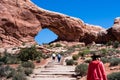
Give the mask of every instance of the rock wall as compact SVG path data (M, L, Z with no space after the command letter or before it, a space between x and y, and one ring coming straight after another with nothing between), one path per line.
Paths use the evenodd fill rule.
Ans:
M0 0L0 47L19 46L25 43L32 44L34 44L35 43L34 38L40 30L45 29L43 28L48 28L58 35L58 40L73 41L89 43L93 42L93 41L97 43L104 43L110 40L116 40L120 41L120 35L119 37L120 31L120 18L116 18L114 23L113 27L107 30L103 29L102 27L91 25L85 23L81 20L77 18L75 18L62 14L42 9L33 4L30 0Z

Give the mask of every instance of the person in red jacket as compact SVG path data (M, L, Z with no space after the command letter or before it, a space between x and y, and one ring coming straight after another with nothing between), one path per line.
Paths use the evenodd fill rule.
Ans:
M97 54L93 54L92 59L92 60L89 64L87 76L87 80L107 80L107 76L106 75L104 66L102 62L103 61L100 61L101 56Z

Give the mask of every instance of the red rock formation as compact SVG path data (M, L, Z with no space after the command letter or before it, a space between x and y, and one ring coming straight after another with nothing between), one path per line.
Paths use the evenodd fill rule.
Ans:
M116 39L116 40L120 41L120 17L117 17L114 22L114 24L112 28L112 32Z
M88 43L95 41L96 42L105 42L109 40L109 39L113 40L111 36L111 34L114 35L120 42L120 38L118 37L119 33L118 33L120 30L118 31L113 27L113 28L107 31L100 27L92 25L85 24L82 20L58 13L53 12L49 11L39 8L32 3L31 1L27 0L0 0L0 45L1 43L0 47L14 46L14 45L18 46L23 44L24 43L30 43L34 44L35 43L34 38L41 29L48 28L58 35L58 40L72 41L76 41L78 42L80 41ZM114 32L114 34L111 33Z

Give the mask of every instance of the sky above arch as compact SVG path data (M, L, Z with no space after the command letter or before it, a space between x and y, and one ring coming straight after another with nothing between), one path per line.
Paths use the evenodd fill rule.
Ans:
M80 18L82 20L86 23L96 25L98 25L102 27L107 29L108 28L112 27L113 23L115 18L120 16L120 0L31 0L33 3L42 8L48 10L52 11L57 12L68 15L69 16ZM50 30L46 30L41 34L39 33L38 35L43 35L47 34L49 31ZM41 43L41 42L40 38L37 38L37 42L40 43ZM51 36L56 38L57 36L52 34ZM46 36L42 36L44 37Z

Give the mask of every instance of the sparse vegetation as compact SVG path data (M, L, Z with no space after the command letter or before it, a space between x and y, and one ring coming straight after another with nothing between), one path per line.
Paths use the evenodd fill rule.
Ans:
M22 62L21 66L27 68L34 68L35 66L33 62L32 61L28 61L26 62Z
M26 76L24 72L16 72L16 75L15 73L12 79L13 80L27 80Z
M86 57L84 56L90 53L90 49L87 48L87 49L82 50L82 53L81 50L78 54L83 57Z
M62 45L57 43L55 46L56 47L62 47Z
M120 64L120 58L114 58L116 57L110 59L110 66L118 66L116 65Z
M8 65L6 66L1 66L0 69L0 77L4 77L9 78L13 76L15 70L9 66Z
M17 55L13 55L9 53L4 52L6 53L3 54L5 55L0 57L0 62L6 64L19 64L20 62L20 61L17 57Z
M118 47L120 43L117 41L116 40L113 44L114 49L115 48L119 48Z
M120 80L120 72L115 72L113 73L112 73L107 76L108 78L108 80Z
M73 60L78 60L79 56L78 54L74 54L72 57Z
M110 64L109 68L114 66L114 67L119 65L120 63L120 57L119 59L120 53L119 46L119 42L115 41L116 42L111 41L105 45L103 43L102 46L95 45L83 46L81 47L80 45L68 46L64 46L59 43L53 44L46 44L44 45L45 49L50 49L54 51L54 47L57 51L58 47L60 49L65 49L65 52L64 50L59 52L60 54L65 57L71 55L71 53L75 52L79 53L77 54L72 55L72 58L73 59L67 59L66 61L66 65L77 65L75 69L76 74L81 77L86 75L88 65L91 60L90 56L95 53L103 54L102 55L103 57L101 59L102 62L107 64L110 63ZM18 55L16 54L10 54L6 52L5 53L3 56L0 56L0 77L11 78L13 80L24 80L28 79L25 77L28 76L32 73L35 66L33 63L33 61L39 63L41 62L41 60L49 58L53 52L50 52L50 53L46 55L47 54L42 54L42 52L40 50L38 51L35 46L30 46L32 47L23 48L19 48L21 49ZM117 73L115 73L108 75L108 79L111 80L118 80L120 79L118 75L120 74L118 71ZM19 64L20 66L18 68L14 69L7 66L6 65L9 64ZM82 62L83 60L84 64L82 63L78 65L79 62L78 61L79 56L82 57ZM54 52L54 53L58 53L58 52ZM15 47L13 50L16 49ZM120 70L119 68L118 70ZM44 59L41 59L42 58Z
M84 63L84 64L77 65L75 69L76 74L79 76L85 76L87 73L88 65Z
M31 46L30 48L25 48L21 49L19 53L18 58L22 61L35 60L39 58L39 60L42 56L42 53L39 51L37 51L35 46Z
M67 59L66 61L66 65L73 65L74 64L74 60L72 59Z
M102 57L101 60L103 63L108 63L109 61L109 59L105 57Z

